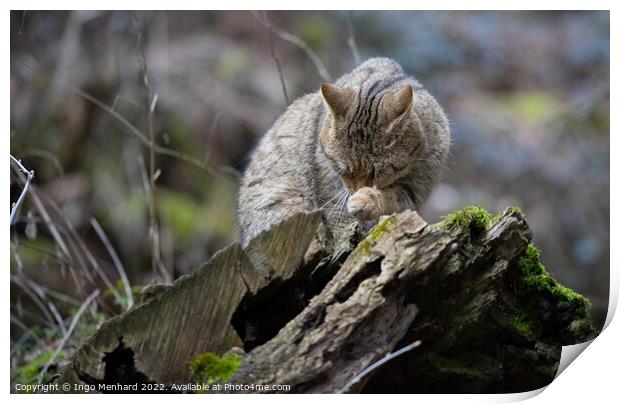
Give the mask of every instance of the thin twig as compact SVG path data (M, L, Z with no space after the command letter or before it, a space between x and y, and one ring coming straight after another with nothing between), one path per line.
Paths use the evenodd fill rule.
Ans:
M88 248L86 244L79 235L71 222L65 214L64 216L62 209L51 198L47 197L46 199L48 204L64 222L64 227L70 236L70 240L75 244L75 255L81 266L85 269L84 273L94 286L94 282L86 264L79 253L82 253L86 258L92 267L102 280L108 289L112 291L113 295L120 301L121 297L118 293L105 273L95 258L93 254Z
M256 12L252 12L253 17L263 25L272 31L282 39L286 41L294 44L303 50L315 66L322 79L326 81L332 81L331 76L323 63L315 51L302 39L297 36L286 31L270 23L265 13L265 20L263 21Z
M16 325L24 331L24 335L19 339L21 340L25 337L32 337L37 343L41 343L41 339L32 331L32 329L27 326L20 320L18 316L17 316L10 312L10 322ZM11 349L11 356L15 352L17 348L17 342Z
M18 29L15 36L12 40L10 45L10 49L12 50L14 45L16 42L18 37L22 35L27 13L25 9L23 12L22 10L22 18L20 23L19 24Z
M60 161L55 155L48 151L43 149L35 148L26 150L23 154L23 156L33 156L42 158L47 160L51 162L57 170L60 183L59 198L59 203L64 216L66 214L65 207L66 197L65 188L66 190L65 172Z
M99 294L99 290L97 289L92 292L82 304L77 312L73 318L71 323L67 332L63 338L58 345L55 351L39 374L38 377L38 383L41 383L43 378L47 371L49 367L54 361L58 355L64 347L69 338L73 332L77 324L83 313L86 309Z
M147 146L151 146L151 143L147 136L132 124L123 116L95 97L67 83L52 79L46 74L18 59L12 58L12 61L21 65L54 84L62 86L66 88L70 91L93 104L116 119L127 131L136 137ZM207 171L211 174L219 178L228 178L221 173L225 170L205 165L200 159L183 153L177 150L171 149L154 143L153 147L155 152L162 155L167 155L181 160Z
M42 340L33 332L31 328L27 327L19 318L11 313L10 316L10 321L14 324L21 328L24 333L22 335L16 342L12 344L10 352L11 358L25 342L30 338L34 339L36 344L41 344Z
M21 274L23 270L23 263L19 254L19 249L21 245L21 244L18 239L16 233L12 233L12 239L10 243L13 253L14 260L17 267L17 273Z
M62 165L57 157L52 153L46 150L38 148L32 148L25 151L22 156L26 157L30 156L39 157L43 158L51 162L54 166L54 167L58 172L59 177L62 179L65 174Z
M343 388L338 391L339 394L345 393L354 385L360 381L364 377L379 367L397 357L421 345L421 341L418 340L394 352L387 355L383 358L379 360L374 363L352 378Z
M138 154L138 164L141 176L142 182L145 198L148 198L149 190L149 182L148 175L146 171L146 168L142 154Z
M23 247L33 248L50 255L60 262L67 265L75 284L78 288L80 295L84 289L85 285L74 269L76 265L73 258L77 260L77 268L83 268L78 274L83 274L95 286L94 280L90 272L88 267L80 254L82 253L107 287L118 301L122 300L121 296L116 290L90 251L60 207L50 198L46 196L46 203L45 205L35 186L31 186L30 191L30 196L34 205L50 232L59 249L59 253L55 253L48 250L22 243ZM64 221L64 224L55 222L51 217L47 209L46 204ZM26 180L20 171L14 168L15 173L23 184ZM62 237L60 229L69 236L66 242Z
M11 155L10 154L10 158L26 176L26 181L21 193L18 199L12 206L10 214L10 225L13 225L16 215L29 189L31 182L34 177L34 170L29 170L18 160Z
M121 261L108 238L97 220L93 217L90 221L91 225L94 229L98 236L101 240L109 254L122 280L124 287L127 299L127 303L128 309L132 307L134 303L132 290L129 281L128 277L125 271Z
M203 164L208 164L210 160L211 154L211 145L213 136L218 124L222 114L219 111L215 116L212 123L206 139L206 147L205 154L203 160Z
M80 304L80 301L72 297L62 293L46 287L42 285L37 285L37 287L41 289L44 293L52 298L54 298L59 301L71 305L76 306ZM26 281L35 282L24 276L21 277Z
M22 275L23 280L28 286L32 290L38 295L42 302L47 303L47 306L56 321L63 336L65 335L67 331L62 317L53 302L48 298L44 288L43 288L34 281L23 276Z
M40 214L44 222L45 223L57 244L60 248L65 256L69 259L71 258L68 247L60 235L59 231L55 225L37 194L35 187L31 187L31 194L32 200L37 210ZM27 183L27 178L20 176L19 177L23 184Z
M64 257L60 254L56 252L43 247L27 243L27 242L22 241L15 247L20 249L24 248L38 252L44 254L48 257L51 257L59 263L66 265L71 265L71 262Z
M67 331L64 321L62 317L58 311L55 305L50 301L48 301L48 306L50 310L57 322L60 328L60 330L63 336L66 335Z
M278 72L286 104L287 106L290 102L287 91L284 77L283 72L279 58L275 50L273 39L273 29L271 24L268 19L266 11L263 12L265 21L267 25L266 27L268 32L268 38L270 49L270 54L272 58L275 62Z
M348 11L347 18L348 32L348 36L347 43L351 50L356 65L360 65L361 61L360 55L358 50L355 38L353 22L352 11Z
M39 308L46 318L49 326L57 328L54 321L53 316L44 302L38 295L34 289L33 289L19 277L15 275L10 275L10 281L19 286L30 298Z
M145 97L144 103L146 111L146 122L148 138L149 162L149 187L148 191L149 217L149 233L151 240L151 253L152 271L154 275L159 271L166 282L171 282L170 276L166 270L161 259L160 236L157 214L155 188L155 144L153 124L153 114L158 96L152 97L152 93L148 75L148 67L144 42L143 29L138 20L137 13L133 13L133 20L137 33L137 40L138 60L139 68L143 81Z

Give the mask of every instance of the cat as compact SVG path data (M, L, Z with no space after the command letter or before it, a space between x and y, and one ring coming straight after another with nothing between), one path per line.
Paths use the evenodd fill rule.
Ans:
M266 133L252 154L250 162L243 176L239 192L238 217L241 243L245 246L256 235L295 213L323 209L325 225L332 236L352 221L358 221L368 229L380 216L409 209L419 209L428 197L446 163L451 141L449 122L442 108L417 80L406 74L398 63L388 58L374 58L366 61L349 73L344 75L333 84L322 83L319 91L304 96L293 102Z

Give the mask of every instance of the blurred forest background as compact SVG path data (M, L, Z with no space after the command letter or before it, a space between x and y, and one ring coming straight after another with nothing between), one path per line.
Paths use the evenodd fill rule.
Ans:
M510 205L523 208L547 268L559 281L590 298L596 325L601 328L606 314L609 282L609 12L345 12L29 12L11 11L11 91L10 134L11 154L36 174L11 230L11 380L45 380L58 363L104 319L131 306L142 284L169 282L190 272L236 238L235 208L238 178L255 143L287 105L281 80L291 101L354 68L357 60L379 55L394 58L436 96L450 117L454 141L450 166L421 214L430 222L460 207L476 203L494 213ZM11 161L11 203L17 200L24 186L25 177ZM153 238L161 253L153 266ZM156 143L152 167L150 135Z

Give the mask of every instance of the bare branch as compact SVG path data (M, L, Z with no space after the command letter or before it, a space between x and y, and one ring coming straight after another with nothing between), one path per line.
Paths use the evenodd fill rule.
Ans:
M279 58L276 53L273 41L273 30L272 26L269 21L266 12L263 12L265 20L267 24L268 38L270 49L270 55L275 61L285 99L286 105L290 105L290 102L287 91L284 77L281 65Z
M221 117L221 113L219 112L218 112L213 120L209 131L207 135L206 142L206 147L205 154L203 160L203 164L206 164L205 165L209 162L211 155L211 142L218 124Z
M128 309L132 307L134 303L132 290L129 281L128 277L125 271L121 261L108 238L100 225L97 220L93 217L90 221L91 225L94 229L98 236L101 240L109 254L118 272L121 279L122 279L127 299L127 303Z
M11 155L10 154L10 158L26 176L26 181L23 188L21 193L18 199L12 206L10 214L10 225L13 224L17 213L29 189L31 181L34 177L34 171L29 170L18 160Z
M354 33L352 11L348 11L347 18L348 33L348 37L347 42L350 48L354 58L355 64L358 65L361 63L361 58L357 46Z
M327 69L315 51L302 39L270 23L265 12L264 21L259 17L257 13L252 12L253 17L259 22L282 39L286 41L294 44L303 50L315 66L319 74L323 80L332 82L332 78Z

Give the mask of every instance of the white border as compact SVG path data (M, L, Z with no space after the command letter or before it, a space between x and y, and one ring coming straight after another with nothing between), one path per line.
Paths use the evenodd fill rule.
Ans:
M4 15L5 38L2 44L4 57L8 59L10 36L10 9L76 9L93 8L126 10L131 9L167 9L174 5L177 9L201 9L228 10L251 9L299 10L308 9L328 10L333 9L357 9L376 10L391 9L450 10L462 9L465 5L473 9L507 10L512 9L534 10L561 9L584 10L588 9L611 10L611 72L618 68L617 51L618 36L616 27L618 20L613 1L593 1L583 2L571 0L559 1L540 1L524 0L512 3L492 1L472 1L464 2L435 0L430 2L377 1L342 1L336 4L332 1L318 0L306 3L285 1L246 2L236 1L220 2L176 1L172 3L159 0L135 2L113 0L84 2L74 0L61 2L28 1L12 2ZM548 387L534 392L503 395L389 395L389 399L401 402L429 402L433 403L456 402L512 402L534 397L532 402L582 402L597 396L612 399L617 398L618 386L618 367L616 362L620 356L620 326L612 321L616 310L618 297L618 249L611 249L610 305L603 333L590 344L564 349L563 364L569 363L589 345L586 355L582 355L570 366ZM618 175L618 162L611 158L611 245L619 246L617 237L618 213L612 208L619 206L617 181ZM2 115L6 132L1 141L3 149L9 151L9 127L10 85L8 81L10 65L8 60L4 64L3 104ZM85 397L70 395L10 395L11 400L66 402L76 400L82 401ZM9 357L7 348L10 344L8 328L4 328L4 337L2 389L9 395ZM246 396L217 396L187 395L182 399L235 402L250 399ZM376 399L369 395L350 395L340 396L330 395L321 399L336 400L347 402ZM7 211L2 239L4 263L9 262L9 228ZM6 206L10 206L9 199L9 169L2 172L2 192ZM260 402L290 400L290 397L275 395L252 397L252 401ZM617 93L617 83L611 75L611 112L617 112L617 104L613 95ZM9 302L8 264L4 281L1 285L5 301ZM610 135L610 153L618 154L618 141ZM10 323L8 306L2 313L0 323L6 326ZM154 396L141 398L157 402L168 402L170 396ZM309 395L298 395L293 399L303 402L317 399ZM96 402L108 400L109 396L95 395L87 398ZM610 134L615 126L612 117Z

